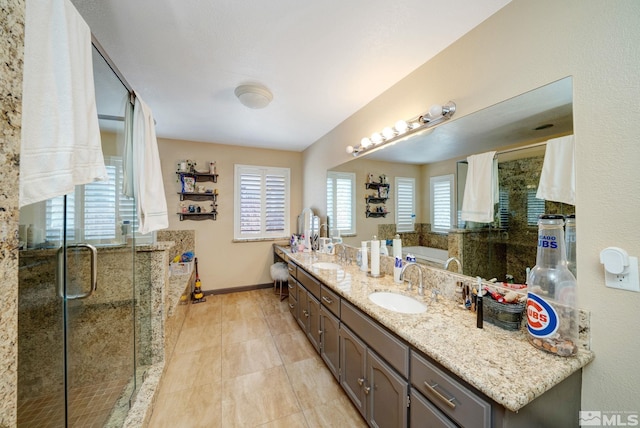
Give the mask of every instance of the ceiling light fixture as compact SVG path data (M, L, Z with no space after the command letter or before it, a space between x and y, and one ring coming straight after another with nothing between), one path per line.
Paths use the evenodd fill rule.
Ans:
M375 132L369 137L363 138L358 146L347 146L346 151L356 156L362 153L374 151L403 139L410 135L415 134L433 127L451 118L456 110L456 105L453 101L449 101L446 105L435 105L431 106L428 112L407 121L399 120L394 127L385 127L381 133Z
M254 109L260 109L265 107L273 100L273 94L264 86L257 84L244 84L235 88L234 93L241 103L247 107Z

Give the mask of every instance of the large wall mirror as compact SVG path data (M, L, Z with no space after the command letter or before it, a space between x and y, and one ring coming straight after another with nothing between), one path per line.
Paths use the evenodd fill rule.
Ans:
M426 254L423 260L435 266L443 267L442 255L458 257L462 262L463 274L504 281L509 274L516 283L525 282L526 268L535 265L537 234L537 214L541 212L571 214L575 212L575 206L536 199L535 195L545 153L545 141L573 133L572 78L568 77L519 95L466 116L452 119L433 129L372 153L357 158L332 169L330 176L346 172L355 174L355 212L354 217L355 233L343 237L345 243L356 246L375 235L382 239L392 239L396 233L397 213L405 208L397 206L399 186L406 179L414 182L414 195L413 219L415 223L413 232L400 233L404 247L424 247ZM496 210L502 218L494 224L465 224L459 220L466 165L466 156L497 150L501 201ZM450 192L452 200L452 227L447 230L437 230L432 214L435 178L450 178ZM373 191L366 184L372 177L374 181L386 180L389 184L388 198L373 204L367 201ZM447 251L439 256L429 256L429 248ZM379 211L384 213L367 216L367 211Z

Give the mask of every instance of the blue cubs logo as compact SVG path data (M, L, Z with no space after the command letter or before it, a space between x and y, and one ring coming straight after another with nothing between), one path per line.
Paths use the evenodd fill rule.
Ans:
M552 306L541 297L531 293L528 293L527 306L527 329L532 336L540 338L545 338L554 334L557 330L559 326L559 321L558 314Z

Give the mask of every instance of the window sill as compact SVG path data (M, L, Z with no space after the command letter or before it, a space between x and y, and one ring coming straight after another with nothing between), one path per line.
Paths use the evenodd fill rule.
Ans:
M280 237L258 238L246 238L240 239L234 238L231 243L245 243L256 242L277 241L286 241L288 244L290 237L288 236L282 236L284 237Z

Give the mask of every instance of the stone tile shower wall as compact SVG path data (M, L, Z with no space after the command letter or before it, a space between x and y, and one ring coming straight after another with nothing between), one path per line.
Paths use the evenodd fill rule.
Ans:
M0 0L0 77L0 154L0 221L2 228L0 232L0 309L0 359L2 366L0 373L0 426L15 426L17 422L17 312L18 289L18 222L19 218L18 199L19 160L21 115L22 79L24 32L24 20L25 4L24 0Z
M68 301L68 330L70 387L95 383L117 378L124 379L132 377L134 360L129 350L133 348L134 336L137 340L138 362L151 363L150 339L147 327L151 319L150 299L143 294L148 293L149 287L137 287L143 292L135 298L137 322L133 324L133 278L130 269L123 268L123 263L131 263L131 248L98 248L98 289L89 299ZM21 399L62 390L63 356L62 328L63 310L56 283L56 249L22 251L20 255L19 308L19 394ZM89 254L68 255L69 271L74 273L69 282L76 285L68 292L75 293L81 291L76 284L88 285L90 276ZM150 265L143 260L149 257L144 253L139 257L136 281L143 281ZM100 359L99 364L94 361L97 355Z

